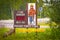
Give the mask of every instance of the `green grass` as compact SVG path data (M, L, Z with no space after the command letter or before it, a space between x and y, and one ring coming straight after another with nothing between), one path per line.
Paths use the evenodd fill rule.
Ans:
M3 34L7 31L10 30L5 28L0 28L0 40L50 40L50 33L51 29L46 29L46 31L45 32L41 32L35 33L37 32L26 33L28 32L24 33L16 31L14 35L14 32L13 34L8 36L8 37L3 38Z

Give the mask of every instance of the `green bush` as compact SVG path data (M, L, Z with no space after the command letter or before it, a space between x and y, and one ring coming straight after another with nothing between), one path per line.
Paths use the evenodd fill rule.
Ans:
M51 33L51 38L54 40L60 40L60 28L52 28Z

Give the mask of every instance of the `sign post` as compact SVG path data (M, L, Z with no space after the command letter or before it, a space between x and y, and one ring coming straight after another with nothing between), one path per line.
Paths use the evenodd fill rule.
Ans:
M36 29L40 27L40 26L37 25L37 12L36 7L36 3L28 3L27 6L27 11L19 10L15 11L14 14L14 31L16 27L17 28L28 28L26 29L31 28L36 28Z

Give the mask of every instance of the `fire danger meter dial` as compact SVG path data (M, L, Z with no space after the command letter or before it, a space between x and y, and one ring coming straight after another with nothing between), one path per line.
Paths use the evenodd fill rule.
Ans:
M20 25L26 25L27 23L27 14L23 11L16 11L15 16L15 24Z

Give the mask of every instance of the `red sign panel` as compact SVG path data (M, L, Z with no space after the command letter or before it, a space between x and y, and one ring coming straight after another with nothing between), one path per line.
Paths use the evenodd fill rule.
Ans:
M25 20L26 20L26 17L24 16L16 16L16 20L20 21Z

